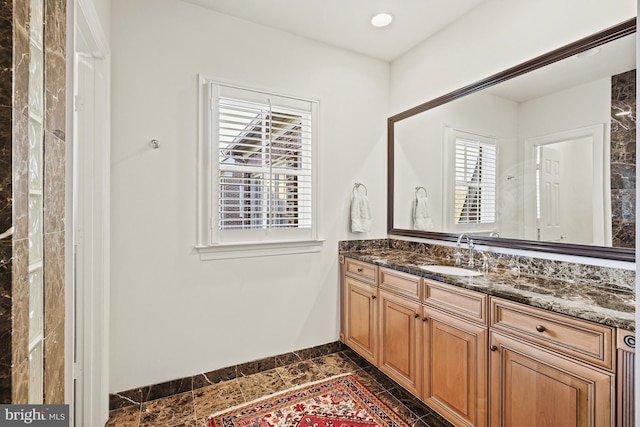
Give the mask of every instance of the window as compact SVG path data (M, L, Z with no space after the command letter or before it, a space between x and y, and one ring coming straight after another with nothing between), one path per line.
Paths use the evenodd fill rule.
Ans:
M240 256L241 252L264 255L315 250L307 247L317 246L316 201L317 102L236 87L201 78L202 88L201 118L203 125L200 149L200 166L199 247L201 254L217 252L215 258L230 257L219 252L233 252L233 257Z
M495 139L457 130L449 129L450 162L449 183L447 193L450 201L447 205L446 217L451 231L471 231L475 232L490 231L496 222L496 186L497 156Z

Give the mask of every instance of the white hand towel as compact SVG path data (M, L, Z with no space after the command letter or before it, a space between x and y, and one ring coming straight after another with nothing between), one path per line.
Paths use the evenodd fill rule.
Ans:
M351 232L367 232L370 230L371 222L371 215L369 203L366 195L360 195L354 194L351 203Z
M433 222L429 215L428 210L427 197L422 195L416 194L413 213L413 228L416 230L433 230Z

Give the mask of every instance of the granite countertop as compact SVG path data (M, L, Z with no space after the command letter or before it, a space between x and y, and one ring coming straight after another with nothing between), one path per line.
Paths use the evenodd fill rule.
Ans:
M424 265L454 265L451 261L429 257L425 255L393 249L373 249L365 250L341 252L341 255L351 258L468 289L583 319L628 330L635 331L635 294L628 289L618 287L614 285L606 286L533 276L526 276L510 270L502 270L493 269L481 276L466 277L432 273L418 268Z

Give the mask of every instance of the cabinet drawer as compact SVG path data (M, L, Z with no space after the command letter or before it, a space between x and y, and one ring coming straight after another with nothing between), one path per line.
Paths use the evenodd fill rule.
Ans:
M480 323L487 324L487 315L486 311L487 299L487 295L438 282L425 279L425 289L424 300L425 304L432 306Z
M403 295L417 299L420 299L421 278L419 277L389 269L381 268L379 275L379 281L380 287L403 294Z
M349 258L345 258L345 273L353 277L356 277L362 280L368 281L374 283L376 280L377 270L377 266L363 262L354 260Z
M552 349L560 351L567 355L613 371L614 350L615 346L613 329L606 326L504 300L491 297L491 328L504 331Z

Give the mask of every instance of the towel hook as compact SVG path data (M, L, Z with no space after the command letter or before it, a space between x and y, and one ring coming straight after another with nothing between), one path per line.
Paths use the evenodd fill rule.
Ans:
M367 188L364 184L356 182L354 185L353 190L353 192L354 196L356 191L359 187L363 187L364 189L365 194L363 195L367 196L368 194Z
M426 197L428 197L428 194L426 190L423 186L416 186L415 189L416 197L420 191L420 190L424 191L425 198Z

